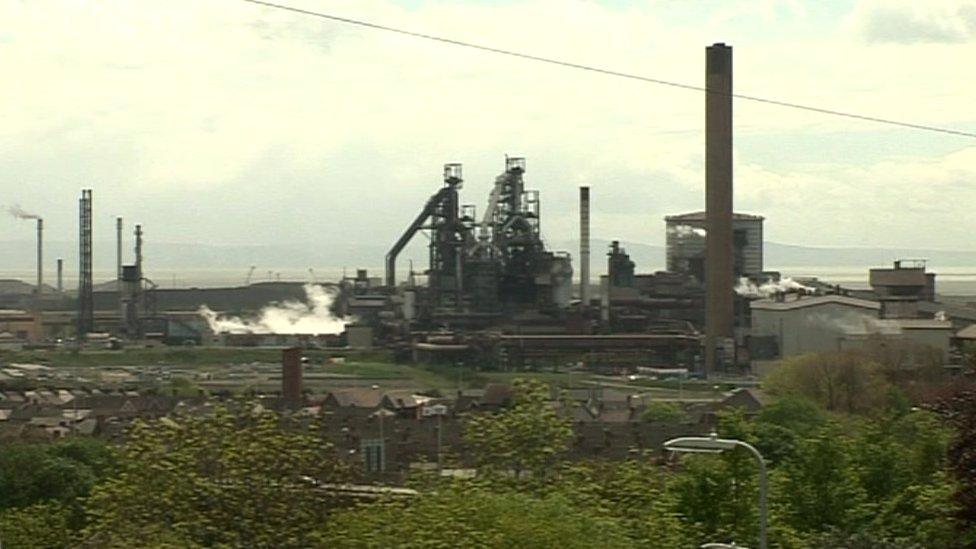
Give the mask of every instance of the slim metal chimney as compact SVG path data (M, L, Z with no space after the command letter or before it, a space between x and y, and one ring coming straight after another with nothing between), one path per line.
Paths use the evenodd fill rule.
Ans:
M581 306L586 309L590 303L590 188L587 186L581 186L579 190L580 226L580 292Z
M122 258L123 252L122 253L123 243L123 218L119 215L116 219L117 247L117 281L121 281L122 277L123 262Z
M79 204L79 289L78 302L79 310L77 330L79 341L94 329L93 271L92 234L92 189L84 189Z
M58 257L57 262L57 290L59 294L63 292L63 259Z
M137 224L135 227L135 236L136 240L135 247L135 265L137 268L138 275L141 280L143 274L142 271L143 262L142 249L142 239L143 233L141 224Z
M733 264L733 236L732 109L732 48L721 42L706 48L706 212L707 233L706 242L706 328L705 373L714 372L719 363L718 347L734 337Z
M37 220L37 288L38 310L40 307L39 303L43 292L43 220L39 217Z
M301 360L302 350L299 348L287 348L282 350L282 393L283 399L288 406L297 408L303 403L302 391L302 365Z

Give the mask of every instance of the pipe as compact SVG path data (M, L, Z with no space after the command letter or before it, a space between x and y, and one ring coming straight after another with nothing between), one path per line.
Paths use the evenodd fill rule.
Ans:
M732 48L722 43L718 43L706 48L706 221L707 225L706 248L706 341L704 373L713 372L718 365L717 345L734 337L733 266L733 227L732 118Z
M143 275L142 270L143 263L142 248L143 241L142 240L143 233L141 224L137 224L135 227L135 236L136 240L135 247L135 264L137 268L137 273L140 281Z
M122 271L123 263L122 257L123 253L122 251L123 241L123 218L119 215L116 220L117 254L117 280L121 280L123 275Z
M588 186L581 186L579 190L580 207L580 288L581 306L586 309L590 303L590 190Z
M43 220L39 217L37 220L37 297L39 302L43 291ZM39 303L37 308L40 308Z

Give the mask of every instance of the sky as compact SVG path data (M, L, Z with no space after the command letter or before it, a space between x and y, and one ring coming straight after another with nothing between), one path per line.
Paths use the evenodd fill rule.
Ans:
M544 233L549 240L568 240L577 233L577 186L592 186L593 237L654 244L664 243L663 216L704 208L704 96L700 93L536 63L264 8L238 0L9 0L0 4L0 163L0 203L43 215L49 239L76 240L78 198L83 187L94 189L96 239L111 240L116 215L145 225L147 236L164 242L226 244L305 243L316 246L393 243L440 184L443 163L464 163L463 201L483 210L494 177L503 170L505 155L527 157L526 186L541 191ZM482 44L694 85L704 85L705 45L720 41L734 46L735 92L976 133L973 91L976 87L976 0L684 1L502 0L279 0L289 5ZM976 250L976 138L917 131L737 100L735 104L735 210L765 215L768 241L828 246L889 246ZM32 225L0 214L0 241L32 238Z

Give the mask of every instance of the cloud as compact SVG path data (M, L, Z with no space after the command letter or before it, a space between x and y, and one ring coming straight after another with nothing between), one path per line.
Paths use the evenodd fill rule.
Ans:
M855 32L863 39L870 43L891 43L902 44L925 43L956 43L976 40L976 3L972 0L862 0L854 9L851 18Z
M642 242L664 241L663 215L701 209L703 201L703 97L698 93L618 79L399 36L233 2L107 0L98 3L38 1L1 3L0 72L15 75L0 93L0 200L38 210L53 238L76 239L78 188L95 188L96 234L111 235L115 214L143 223L151 241L230 243L313 242L322 248L392 243L439 184L442 163L464 162L464 201L481 209L506 153L528 158L527 185L542 192L544 234L554 241L575 233L577 185L592 185L594 237ZM801 3L763 3L778 25L760 25L745 15L700 17L701 3L638 3L612 7L586 0L525 0L517 2L421 2L407 10L390 0L337 0L326 4L335 14L692 84L703 82L704 45L723 39L736 46L736 91L841 109L949 125L972 123L970 97L976 76L948 60L976 57L974 44L920 45L900 52L895 66L888 51L820 29L803 34ZM892 152L869 160L821 156L817 165L801 165L773 143L779 166L768 166L744 145L737 150L737 206L769 217L769 234L786 241L837 244L856 238L884 245L906 235L932 246L955 247L962 231L976 232L976 220L959 212L970 191L953 186L973 174L965 162L957 167L943 155L920 153L912 140L898 141L871 124L737 101L736 136L773 134L780 141L848 132L871 147ZM913 216L912 235L901 220L906 209L924 211L917 196L933 193L921 181L943 181L942 192L958 192L959 200ZM0 215L0 231L21 235L25 228ZM289 5L322 10L321 1L289 0ZM792 25L788 40L772 30L781 23ZM836 13L830 23L839 29L843 14Z

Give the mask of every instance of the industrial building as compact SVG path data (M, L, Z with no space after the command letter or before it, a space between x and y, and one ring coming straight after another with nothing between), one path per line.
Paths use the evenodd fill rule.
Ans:
M829 295L806 295L802 293L779 293L769 298L750 302L751 320L748 348L755 369L762 369L762 362L814 352L861 348L872 345L900 346L906 349L923 348L935 353L943 363L948 360L958 328L943 310L930 315L924 312L942 307L936 301L935 274L927 272L923 260L899 260L890 268L871 269L869 275L871 290L854 292L835 287Z
M709 225L704 211L682 214L665 217L666 229L666 259L667 271L691 275L700 281L704 281L706 274L706 239ZM763 250L763 217L744 213L733 213L733 274L736 278L745 277L758 281L764 277Z

